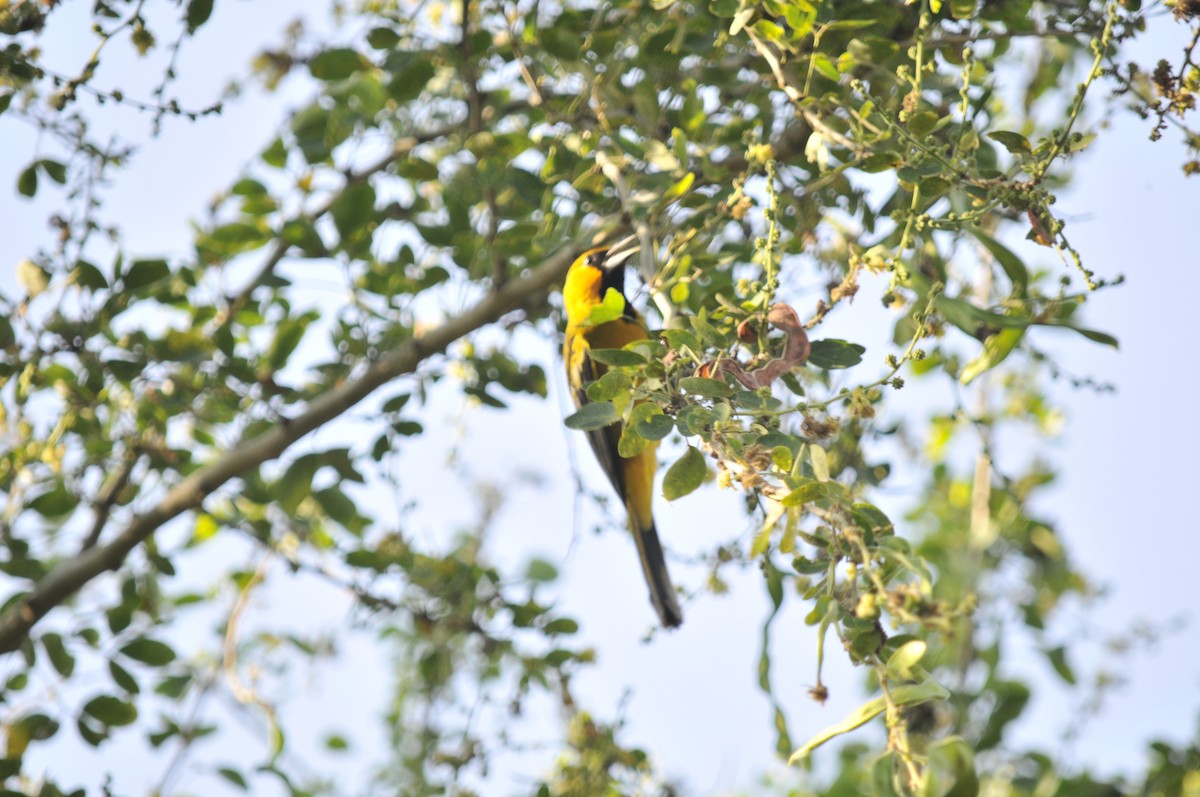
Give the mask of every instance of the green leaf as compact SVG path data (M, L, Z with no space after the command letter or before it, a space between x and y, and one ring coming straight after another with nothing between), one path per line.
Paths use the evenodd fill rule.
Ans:
M772 461L782 472L790 472L795 464L795 456L793 451L789 446L783 445L778 445L771 448Z
M956 19L969 19L974 16L976 5L976 0L951 0L951 14Z
M216 534L220 527L216 519L206 513L202 513L197 515L195 524L193 530L192 543L201 543L211 538Z
M323 240L314 223L307 219L290 219L284 223L280 231L279 236L283 241L298 248L306 255L313 257L319 257L327 254L327 249Z
M1071 685L1075 685L1077 681L1076 677L1066 657L1066 649L1062 646L1058 646L1044 651L1050 664L1063 681Z
M272 232L260 221L256 223L242 222L234 222L218 226L206 234L199 235L196 242L197 249L207 258L213 260L225 259L260 248L272 239Z
M673 329L669 329L664 331L669 348L676 350L689 349L693 351L699 351L703 345L699 338L691 332L686 330Z
M318 105L310 105L295 114L291 125L296 144L308 163L312 164L327 161L335 143L330 132L330 113Z
M693 404L684 407L679 413L676 419L676 424L682 433L686 436L702 433L717 420L716 414L709 408Z
M420 434L423 430L423 426L419 422L410 420L400 420L390 425L393 431L402 436L412 436Z
M662 416L662 409L655 404L648 402L644 402L635 406L630 415L629 421L624 427L618 443L618 453L621 457L630 458L638 455L649 446L650 440L642 436L637 430L649 417Z
M437 70L433 59L425 57L413 61L404 68L394 74L388 85L389 95L398 103L406 103L420 96L429 82L435 75Z
M852 164L861 171L868 173L877 173L887 171L895 168L902 163L902 157L897 153L888 151L872 154Z
M1068 153L1076 153L1088 147L1097 137L1096 133L1080 134L1072 134L1069 140L1066 148Z
M595 402L584 405L575 413L567 417L564 422L568 428L586 431L599 430L620 420L620 416L615 406L610 402Z
M627 425L622 428L617 448L618 455L623 458L632 458L642 453L649 446L649 441L639 435L633 427Z
M132 641L120 648L120 653L134 660L153 666L164 666L175 660L176 656L175 651L169 646L159 641L143 637Z
M882 696L862 704L840 722L825 729L813 737L804 745L795 751L788 760L788 765L794 765L805 759L817 748L835 738L855 730L881 714L887 709L887 700ZM948 699L951 693L933 680L921 684L900 686L891 688L891 698L897 706L916 705L935 700L940 701Z
M541 583L547 583L552 582L558 578L559 573L557 567L548 561L538 558L534 558L528 563L526 571L526 579L530 581Z
M214 6L214 0L189 0L187 7L185 20L188 34L193 34L209 20Z
M78 497L67 489L65 483L57 482L53 488L39 495L28 503L27 507L48 518L60 518L72 513L79 503Z
M622 371L610 371L588 385L586 389L586 393L589 399L595 402L612 401L621 397L626 398L623 406L627 406L628 400L628 394L632 387L632 379Z
M558 59L568 62L577 61L580 55L578 39L569 30L553 25L540 28L536 31L536 39L546 51Z
M30 164L20 173L17 183L17 189L20 194L27 197L32 197L36 194L38 183L36 164Z
M784 34L784 29L779 25L767 19L760 19L754 23L753 27L756 33L770 41L778 41L782 39Z
M312 494L312 480L320 466L319 455L311 454L306 454L293 461L275 485L276 500L282 509L289 514L294 514L303 500Z
M820 52L816 52L812 57L813 68L821 75L830 80L836 82L840 80L840 74L837 68L828 56Z
M43 159L38 161L36 165L52 180L60 185L65 184L67 177L67 168L65 164L54 160Z
M702 484L707 473L707 468L704 456L697 448L689 445L683 456L670 466L663 479L662 491L665 498L672 501L691 493Z
M1046 322L1046 325L1063 327L1071 329L1090 340L1106 345L1110 346L1115 349L1119 349L1119 344L1118 339L1107 333L1092 329L1080 327L1061 320L1051 320Z
M889 677L900 680L908 680L913 678L913 669L925 654L927 650L927 644L923 640L914 639L900 646L887 660L885 667Z
M766 520L753 539L749 552L749 558L754 559L759 558L769 550L773 532L780 515L777 508L774 514L769 514Z
M966 231L973 235L992 255L1001 266L1013 286L1015 293L1020 296L1025 295L1029 278L1026 266L1018 256L998 241L977 228L967 226Z
M864 502L856 502L850 509L850 513L856 524L863 529L875 533L884 533L892 531L894 527L890 519L882 510L872 504Z
M706 398L721 398L730 396L735 392L730 386L719 380L703 377L692 376L681 379L679 384L681 388L691 395Z
M581 323L581 327L592 327L621 318L625 311L626 302L623 294L613 288L609 288L600 304L592 307L587 318Z
M782 499L781 503L786 507L796 507L810 502L823 500L836 495L844 491L844 486L836 482L831 481L825 482L804 479L801 483Z
M824 32L836 31L857 30L879 24L879 20L875 19L839 19L831 22L824 26Z
M238 771L229 767L221 767L216 770L223 778L243 791L248 791L249 786L244 776Z
M933 131L939 120L937 114L932 111L922 111L912 115L909 120L908 127L912 135L918 138L923 138Z
M791 41L797 41L808 35L812 31L816 17L816 8L806 0L793 0L784 6L784 18L791 30L790 37Z
M282 320L278 325L273 339L264 357L265 363L272 373L283 368L303 337L308 327L309 322L307 318Z
M138 714L136 707L132 704L113 696L101 695L90 700L83 708L84 714L94 718L106 726L123 726L131 724L136 721Z
M695 180L695 175L691 171L665 191L661 198L663 202L669 202L681 197L689 191Z
M818 482L830 482L830 472L828 462L827 453L825 449L815 443L809 446L810 458L813 474Z
M984 349L980 354L965 365L960 375L960 382L965 385L971 383L974 379L1003 362L1019 343L1024 334L1024 329L1004 329L995 334L988 337L984 344Z
M638 406L638 408L647 407L653 408L636 422L631 424L640 436L651 441L657 441L663 439L675 428L674 419L667 415L666 416L656 404L649 403Z
M795 556L792 561L793 568L799 573L805 575L813 575L819 573L827 573L829 569L829 562L826 560L815 560L809 559L803 556Z
M160 259L141 259L133 262L129 269L122 277L122 284L126 290L135 291L152 285L170 276L170 269L166 260Z
M368 181L362 181L347 186L331 204L330 211L335 226L343 240L352 240L364 231L373 214L376 200L376 191Z
M381 407L381 411L386 414L399 412L408 402L411 398L411 393L401 393L388 399Z
M587 354L592 360L609 366L620 367L642 366L648 362L646 358L637 352L620 349L590 349Z
M64 678L70 677L75 667L75 659L67 650L62 637L56 633L48 633L41 638L41 642L56 672Z
M547 623L542 629L545 634L550 635L568 635L577 633L579 629L578 622L570 618L558 618Z
M818 367L829 370L851 367L860 363L866 350L864 346L838 339L824 339L811 342L809 356L807 362Z
M42 713L32 713L24 716L7 726L6 757L11 758L19 758L23 756L30 742L35 741L43 741L52 737L56 734L60 726L59 722Z
M107 279L98 267L88 261L80 259L76 261L75 267L69 275L68 281L72 284L84 289L95 290L102 290L108 287Z
M230 189L230 193L237 196L246 197L262 196L268 193L264 184L258 180L247 177L243 177L234 184Z
M287 149L281 138L276 138L268 148L262 153L261 158L266 164L278 169L282 169L286 165L287 157Z
M126 692L131 695L140 693L140 687L137 681L131 673L114 660L110 660L108 663L110 674L117 686Z
M987 137L999 143L1007 149L1012 154L1017 155L1032 154L1032 149L1030 143L1026 137L1018 133L1010 131L993 131L986 134Z
M982 329L1021 329L1027 327L1032 321L1027 317L1001 315L978 307L967 301L942 295L935 298L935 307L947 321L973 337L977 337Z
M343 80L351 76L356 72L370 65L369 61L356 51L349 48L331 48L320 53L309 61L309 68L312 76L318 80L329 81Z
M373 49L380 50L392 50L399 44L400 40L399 34L391 28L383 27L376 27L369 31L366 38L368 43Z
M365 521L358 513L356 503L340 489L334 485L314 492L313 495L322 510L334 521L353 533L359 533L365 526Z
M176 700L182 697L192 682L193 678L189 673L184 675L174 675L163 678L156 686L154 690L155 693Z

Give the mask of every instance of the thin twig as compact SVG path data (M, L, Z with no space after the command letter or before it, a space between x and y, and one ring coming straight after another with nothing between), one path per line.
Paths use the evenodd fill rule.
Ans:
M109 518L113 507L129 481L140 456L136 450L127 451L120 470L101 490L101 492L93 506L94 518L93 525L81 545L80 554L96 545Z
M249 604L249 600L253 591L264 579L271 562L271 554L262 557L259 564L251 578L242 589L226 623L226 632L224 640L222 669L233 696L240 704L257 706L266 715L272 739L272 755L276 752L275 748L278 744L274 740L278 733L278 720L274 706L261 696L252 686L248 686L242 681L237 669L237 632L240 619Z

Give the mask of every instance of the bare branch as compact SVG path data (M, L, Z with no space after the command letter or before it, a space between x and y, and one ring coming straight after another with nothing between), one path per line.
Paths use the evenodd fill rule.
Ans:
M99 542L100 536L108 520L113 506L128 483L139 458L137 450L132 450L127 453L120 470L102 489L93 507L94 515L94 521L91 529L81 545L80 553L93 547Z
M118 569L132 551L166 523L185 512L199 507L205 498L236 477L281 455L290 445L344 413L381 386L400 376L412 373L429 358L444 351L453 342L515 310L544 299L565 274L577 251L609 233L608 228L594 228L544 261L521 278L512 279L477 302L473 307L390 351L356 378L332 388L312 401L301 414L276 424L273 428L246 441L184 478L153 508L134 517L123 531L106 544L92 547L55 567L24 595L0 614L0 654L16 650L39 620L104 571Z

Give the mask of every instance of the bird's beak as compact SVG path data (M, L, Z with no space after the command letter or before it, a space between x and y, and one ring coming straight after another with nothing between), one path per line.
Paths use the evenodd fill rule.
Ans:
M604 266L607 269L613 269L619 267L634 255L640 251L640 246L638 246L638 238L634 235L621 240L613 244L609 249L605 257Z

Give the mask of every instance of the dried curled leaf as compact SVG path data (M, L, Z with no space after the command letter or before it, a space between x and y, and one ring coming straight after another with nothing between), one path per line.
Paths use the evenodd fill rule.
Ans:
M712 378L722 372L729 374L750 391L769 385L784 374L799 366L807 360L810 350L809 338L794 309L787 304L779 303L769 308L766 318L769 325L785 333L787 340L783 355L752 370L747 370L738 361L731 358L722 358L702 364L697 371L698 376ZM749 322L744 322L739 329L739 337L745 340L743 329L750 330Z

